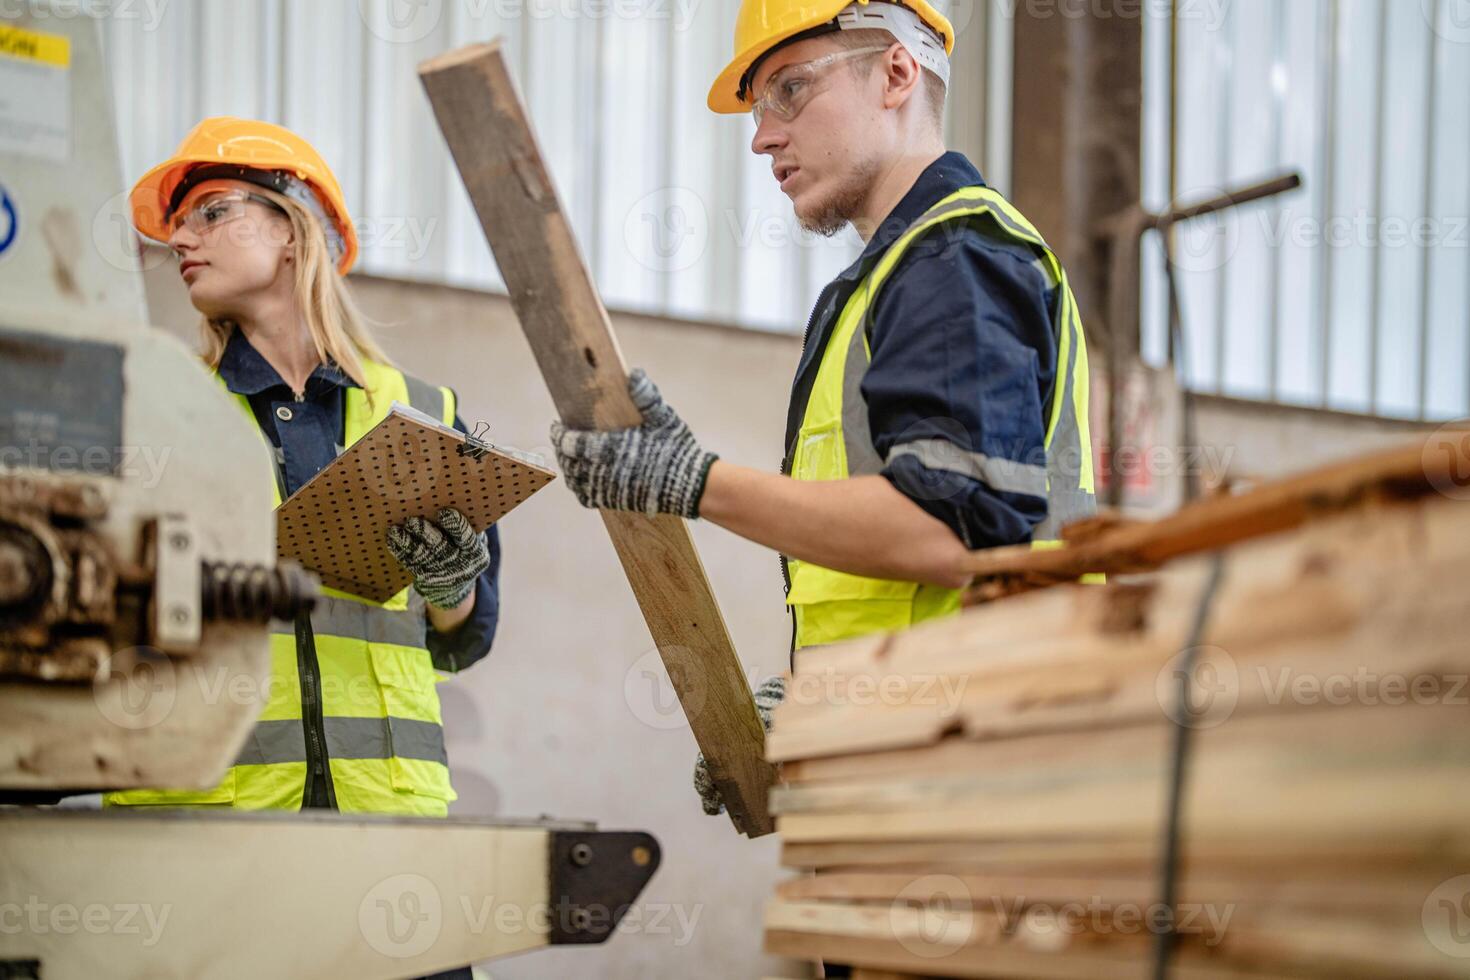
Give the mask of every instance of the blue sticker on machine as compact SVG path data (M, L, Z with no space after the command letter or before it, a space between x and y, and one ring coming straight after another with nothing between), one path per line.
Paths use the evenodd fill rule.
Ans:
M19 222L17 211L13 200L5 187L0 184L0 257L14 244L18 236Z
M31 469L102 476L117 475L127 456L122 440L124 348L111 344L0 328L0 466L9 469Z

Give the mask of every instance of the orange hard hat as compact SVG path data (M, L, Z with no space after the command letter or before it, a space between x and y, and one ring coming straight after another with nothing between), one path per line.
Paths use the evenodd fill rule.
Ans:
M739 113L751 110L752 100L748 87L752 70L765 56L784 43L837 28L838 15L851 6L873 10L883 5L881 0L817 0L742 0L736 20L733 58L713 83L707 98L709 108L718 113ZM943 43L945 57L952 52L956 35L950 21L926 0L892 0L896 6L909 9Z
M204 178L231 177L275 187L287 193L292 178L309 188L330 228L328 238L341 237L337 268L344 275L353 266L358 252L358 241L340 186L326 162L308 142L284 127L261 121L222 116L206 118L187 135L171 158L148 171L132 189L129 200L133 224L140 234L165 243L171 235L170 218L189 188Z

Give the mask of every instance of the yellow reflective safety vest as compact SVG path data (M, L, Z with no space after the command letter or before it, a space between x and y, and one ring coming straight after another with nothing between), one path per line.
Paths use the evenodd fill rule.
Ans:
M1062 265L1032 225L1004 197L987 187L975 186L959 189L926 211L886 249L840 310L809 394L787 472L797 480L827 481L880 473L885 463L872 443L867 410L860 388L872 356L865 326L877 295L910 246L945 222L969 222L995 238L1022 243L1033 250L1051 285L1060 290L1055 324L1058 364L1045 433L1045 466L987 457L941 439L903 443L892 454L914 454L930 469L964 472L997 490L1047 496L1049 516L1033 533L1033 547L1056 547L1061 527L1095 512L1094 477L1088 421L1088 365L1080 317ZM921 621L958 612L961 592L917 583L868 578L789 559L790 586L787 598L795 619L795 648L826 644L873 633L899 631Z
M308 759L326 759L337 810L347 812L443 816L455 795L450 782L435 671L426 643L425 601L409 588L380 604L326 588L310 616L310 636L304 636L305 624L276 621L271 624L271 676L260 718L235 763L216 787L205 791L137 790L107 794L106 805L220 806L247 809L300 809L309 777ZM386 417L393 401L400 401L453 425L456 404L450 389L426 384L386 365L363 361L368 390L349 386L345 391L345 445L350 446ZM234 396L253 423L256 419L244 395ZM275 503L280 504L282 483L278 464Z

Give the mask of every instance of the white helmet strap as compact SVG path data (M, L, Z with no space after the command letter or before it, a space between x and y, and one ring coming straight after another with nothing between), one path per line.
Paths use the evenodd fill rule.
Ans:
M877 29L886 30L904 47L921 67L929 69L941 79L947 89L949 84L950 66L943 39L913 11L896 3L874 0L870 2L849 4L837 14L836 23L839 30Z
M327 246L334 263L339 262L346 249L346 243L335 222L328 214L322 201L306 182L289 173L284 173L284 187L279 192L302 205L315 218L322 229Z

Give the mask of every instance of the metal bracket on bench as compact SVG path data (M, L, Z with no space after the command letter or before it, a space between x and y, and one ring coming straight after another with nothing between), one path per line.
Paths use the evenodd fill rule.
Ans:
M656 840L648 833L630 832L559 831L551 833L549 869L550 927L548 942L553 945L604 943L660 865L660 849Z

